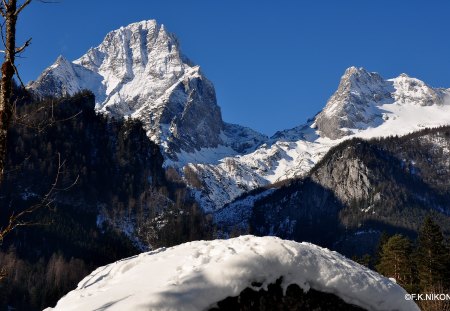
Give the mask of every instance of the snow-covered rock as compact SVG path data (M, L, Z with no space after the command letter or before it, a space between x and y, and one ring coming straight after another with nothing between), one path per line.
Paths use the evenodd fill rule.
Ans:
M346 258L338 253L307 243L299 243L272 237L242 236L236 239L192 242L166 249L161 249L118 261L97 269L79 283L77 288L66 295L58 302L55 308L48 308L47 311L94 310L185 310L206 310L219 301L229 296L236 296L247 287L255 287L254 282L260 283L263 289L283 276L283 288L291 284L297 284L305 291L312 289L337 295L346 302L373 311L380 310L414 311L419 309L413 301L405 300L406 291L392 281Z
M329 100L324 109L319 113L315 119L315 126L320 132L322 136L334 139L340 138L351 133L349 129L365 129L369 127L375 127L383 122L381 111L376 107L381 103L392 103L393 101L391 94L393 91L392 83L384 80L381 76L376 73L370 73L362 68L350 67L345 72L339 85L338 89Z
M356 137L368 138L407 134L428 127L434 127L450 124L450 89L433 88L421 81L403 74L396 78L385 80L377 73L370 73L362 68L351 67L345 71L337 91L331 97L323 110L305 124L288 130L278 132L267 142L251 153L222 159L219 164L199 163L190 165L204 182L206 189L197 194L206 210L217 210L249 190L291 178L302 177L325 155L330 148L349 138Z
M322 111L306 123L295 128L278 132L270 138L244 127L223 122L212 83L206 79L199 67L182 54L178 40L161 25L153 20L135 23L110 32L99 46L91 49L80 58L71 63L60 56L36 81L29 84L29 89L41 96L70 95L84 89L89 89L95 94L98 111L114 117L141 119L150 139L160 145L165 158L165 166L177 167L181 173L186 165L195 173L203 185L193 192L205 211L216 211L246 192L256 188L288 179L304 176L331 147L346 139L356 136L366 138L405 134L426 127L433 127L450 123L449 90L431 87L419 80L403 74L394 79L386 80L376 73L369 72L362 68L351 67L344 72L337 90L331 97Z
M228 151L226 155L233 155L245 151L251 151L268 138L263 135L240 126L227 124L222 121L220 108L217 104L214 86L206 78L199 67L182 54L177 38L154 20L150 20L131 24L108 33L100 45L91 49L84 55L72 63L61 57L51 66L45 70L37 80L29 84L28 88L41 97L71 95L84 89L90 89L96 96L96 108L101 112L117 118L129 117L138 119L142 121L150 139L161 145L165 155L172 165L179 165L177 155L181 153L202 154L202 149L209 149L204 158L215 148Z

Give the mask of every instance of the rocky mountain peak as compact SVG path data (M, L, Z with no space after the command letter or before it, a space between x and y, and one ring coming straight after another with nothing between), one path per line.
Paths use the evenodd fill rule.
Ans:
M393 96L397 102L401 104L410 103L419 105L424 106L429 106L435 104L441 105L444 101L447 92L443 89L436 89L431 87L422 81L418 79L410 77L403 73L399 77L389 80L392 82L395 89Z
M159 74L163 73L170 74L181 74L184 68L177 68L180 70L173 70L175 66L183 67L184 60L181 54L177 38L172 34L166 31L165 25L160 25L154 20L150 20L131 24L108 33L101 44L95 48L91 48L85 55L73 62L97 72L112 70L116 78L120 80L133 77L134 72L151 68Z
M59 55L55 62L53 66L57 67L61 66L61 67L65 66L66 67L71 66L71 64L63 55Z
M200 68L183 55L177 38L154 20L148 20L131 24L108 33L101 44L94 48L90 48L86 54L71 63L60 56L53 65L46 69L36 81L29 84L28 88L41 97L71 95L84 89L90 90L95 94L97 111L117 118L129 117L141 120L149 137L161 146L166 157L176 161L179 152L193 153L204 148L215 148L221 145L227 147L230 153L236 153L238 148L244 148L237 141L243 134L250 143L249 149L261 143L265 138L260 134L238 126L234 126L232 132L222 120L220 108L217 104L216 96L213 84L205 77Z
M60 55L52 65L46 69L44 71L36 80L29 83L27 87L30 90L39 97L58 97L72 95L85 89L91 89L96 96L97 101L104 99L104 93L101 76L83 67L75 64L67 60L64 56ZM91 88L91 85L96 87Z
M378 73L366 71L363 67L357 68L353 66L345 70L344 74L341 78L339 88L342 91L365 91L373 89L380 86L384 84L384 80Z
M391 92L393 91L392 84L385 80L377 73L367 71L363 68L350 67L345 72L341 79L338 89L329 100L322 112L317 115L315 121L315 125L322 135L334 139L340 138L350 133L350 129L360 129L378 124L381 120L381 115L373 108L374 104L382 102L392 102Z
M116 115L131 115L142 106L143 101L139 99L145 98L146 102L155 101L164 94L166 90L180 79L193 65L186 57L182 56L177 38L154 20L150 20L131 24L108 33L103 41L98 47L91 49L84 55L73 62L103 76L106 90L106 100L100 103L103 111Z

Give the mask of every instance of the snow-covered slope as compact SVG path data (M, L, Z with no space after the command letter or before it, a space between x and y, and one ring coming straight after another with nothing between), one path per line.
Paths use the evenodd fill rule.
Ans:
M330 148L343 140L356 136L367 138L392 135L402 135L421 128L450 124L449 90L433 88L421 81L403 74L394 79L386 80L376 73L371 73L361 68L352 67L346 70L335 93L331 97L322 111L305 124L292 129L278 132L270 139L248 128L223 122L212 83L206 79L200 69L181 53L178 40L161 25L152 20L132 24L110 32L99 46L92 49L73 63L61 57L34 82L29 84L29 89L42 96L55 96L73 94L83 89L90 89L96 96L97 110L115 117L136 118L142 121L149 137L161 146L165 159L165 166L174 166L181 171L187 164L203 185L193 192L205 211L216 211L247 191L286 179L305 175Z
M62 298L52 310L121 310L176 310L193 311L206 310L217 302L229 296L236 296L247 287L253 287L256 281L264 288L282 276L285 289L290 284L297 284L305 291L312 289L337 295L345 301L369 310L385 310L410 311L419 310L415 303L404 299L406 292L392 281L354 262L335 252L307 243L300 243L269 237L242 236L236 239L192 242L166 249L161 249L119 261L97 269L79 283L77 288Z
M383 80L381 76L376 73L370 73L365 70L359 69L351 66L344 74L337 90L329 100L324 109L316 116L315 121L316 128L320 131L321 135L333 139L339 138L351 134L350 129L364 129L380 125L383 121L382 116L377 106L382 103L392 103L393 101L391 94L394 90L391 82Z
M205 159L215 154L219 157L250 151L267 139L264 135L240 126L227 124L222 121L221 112L216 100L214 86L206 78L198 67L182 54L176 37L155 21L151 20L131 24L108 33L100 45L91 49L84 55L72 63L60 56L55 63L43 72L37 80L29 84L28 88L41 97L71 95L84 89L89 89L95 94L97 110L115 117L132 117L142 121L150 138L164 148L166 158L170 159L170 164L179 165L178 155L194 153Z
M421 81L403 74L394 79L386 80L376 73L370 73L362 68L351 67L345 71L338 88L323 110L307 123L292 129L278 132L267 142L251 153L223 159L216 165L200 163L190 165L204 182L205 190L196 192L197 197L208 210L215 210L230 202L243 193L258 187L284 180L305 175L330 148L346 139L354 137L372 138L406 134L424 128L450 124L450 89L432 88Z

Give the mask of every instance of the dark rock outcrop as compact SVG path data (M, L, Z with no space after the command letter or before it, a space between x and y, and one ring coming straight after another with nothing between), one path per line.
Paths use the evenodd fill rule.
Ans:
M247 288L242 291L239 296L233 297L229 297L217 303L217 306L210 309L209 311L263 311L366 311L363 308L347 303L337 296L332 294L311 289L306 293L296 284L292 284L288 286L285 294L283 294L283 289L281 286L281 278L274 284L270 284L267 290L262 289L258 290Z

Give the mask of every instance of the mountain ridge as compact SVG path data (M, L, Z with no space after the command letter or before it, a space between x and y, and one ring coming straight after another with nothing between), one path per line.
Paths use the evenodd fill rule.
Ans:
M183 152L193 153L204 148L229 147L227 155L231 155L254 148L266 140L265 136L252 130L223 122L220 108L217 103L214 87L198 67L182 53L177 38L154 20L148 20L131 24L108 33L102 43L71 63L62 57L58 57L55 63L44 71L37 80L30 83L27 88L39 97L72 95L84 89L88 89L96 95L96 111L118 118L135 118L142 122L150 139L160 145L167 160L176 164L179 154ZM244 145L239 141L241 136L246 138Z
M41 95L70 93L85 87L96 94L97 111L114 117L139 119L143 124L149 138L160 146L165 158L165 167L174 167L182 174L187 170L197 177L192 180L201 182L201 189L190 183L194 195L206 212L219 209L243 193L262 186L292 178L304 176L332 146L352 137L368 138L401 135L427 127L434 127L450 123L449 89L433 88L421 81L403 74L394 79L385 79L378 74L361 68L351 67L346 70L337 89L320 112L306 123L291 129L278 131L270 138L245 127L224 122L217 101L213 84L204 76L199 66L194 64L181 52L177 38L154 20L130 24L108 33L101 44L73 62L69 62L61 57L34 82L28 85L30 90Z
M428 127L435 127L450 124L450 89L432 88L420 80L403 75L393 79L384 79L376 73L370 73L362 68L350 67L343 75L337 91L332 95L322 111L306 123L292 129L277 132L267 143L262 145L252 153L225 159L219 165L201 164L191 164L192 169L211 185L205 184L205 188L209 189L198 195L203 205L214 210L232 201L244 192L288 179L305 176L331 147L353 137L359 137L365 139L395 135L404 135ZM221 189L217 186L224 180L224 176L237 182L225 184L228 189Z

